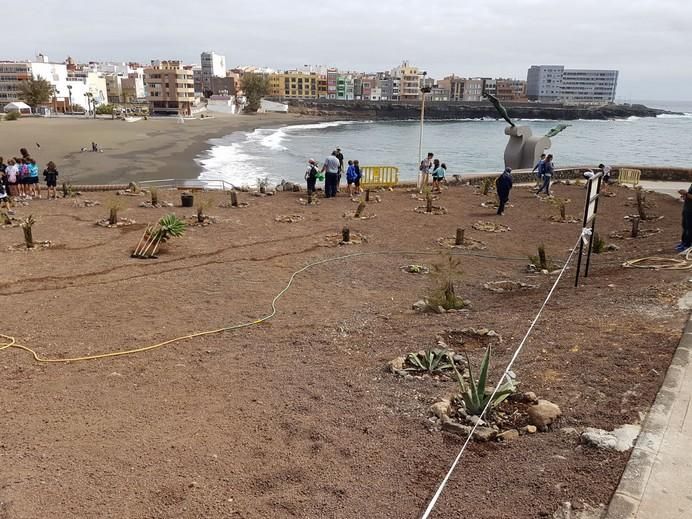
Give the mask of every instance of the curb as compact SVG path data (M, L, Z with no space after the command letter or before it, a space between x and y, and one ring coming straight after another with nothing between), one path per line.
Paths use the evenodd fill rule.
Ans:
M654 465L670 422L673 403L681 388L684 376L692 357L692 316L688 322L656 398L643 424L641 432L633 449L618 486L611 500L604 519L635 519L637 514Z

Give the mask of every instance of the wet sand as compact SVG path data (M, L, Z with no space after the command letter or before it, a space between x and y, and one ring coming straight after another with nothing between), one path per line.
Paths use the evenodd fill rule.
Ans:
M181 124L177 118L152 118L129 123L121 120L72 118L28 118L0 123L0 155L6 159L19 155L19 148L26 147L42 169L48 161L55 161L61 176L59 180L75 184L126 183L132 181L168 178L196 179L200 171L193 159L209 147L208 140L240 131L247 131L262 127L279 127L285 125L318 121L324 118L290 114L265 114L232 116L217 113L213 118L186 120ZM98 144L103 153L81 152L82 147L90 150L92 141Z

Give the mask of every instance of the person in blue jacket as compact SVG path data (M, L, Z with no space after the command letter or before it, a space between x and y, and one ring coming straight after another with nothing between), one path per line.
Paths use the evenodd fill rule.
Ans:
M501 175L496 180L496 189L499 199L499 206L497 211L497 215L503 215L504 213L505 205L509 199L509 195L512 188L513 180L512 182L511 168L506 167Z

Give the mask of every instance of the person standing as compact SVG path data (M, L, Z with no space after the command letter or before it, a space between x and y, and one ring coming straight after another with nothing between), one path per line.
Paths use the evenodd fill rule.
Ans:
M340 164L338 159L336 156L337 151L333 151L331 155L325 159L323 166L321 171L325 174L325 198L331 198L336 196L339 174Z
M340 191L340 184L343 172L344 172L344 157L342 153L340 148L337 147L335 151L336 152L335 156L339 161L339 168L337 184L337 192Z
M346 172L346 177L348 192L351 197L355 196L357 188L355 184L357 176L355 167L353 161L349 159L348 166Z
M313 193L316 191L316 187L317 177L319 172L316 165L316 161L313 159L309 159L308 163L308 167L305 173L305 177L304 177L307 182L307 193Z
M537 178L536 187L540 187L542 182L542 174L541 174L543 167L544 161L545 163L546 153L542 153L539 160L536 164L532 170L532 173L535 173Z
M27 158L28 162L27 166L29 171L28 186L30 196L35 197L40 199L39 172L38 166L33 158Z
M9 187L8 180L6 172L7 166L4 162L3 157L0 157L0 182L4 186L6 195L9 195Z
M681 242L676 247L677 252L682 252L692 247L692 184L686 192L684 189L678 191L684 202L682 216L682 233Z
M354 160L353 163L356 176L354 183L356 187L356 193L361 193L360 183L361 181L362 175L359 164L359 160Z
M510 192L512 188L513 182L511 172L511 168L506 167L501 175L496 180L496 189L499 200L499 206L497 211L497 215L504 215L505 206L509 199Z
M419 193L423 193L423 191L428 185L430 170L433 165L433 159L434 155L431 151L427 155L427 157L422 160L419 167L420 176L420 180Z
M602 190L607 193L610 182L612 168L601 163L598 167L603 172L603 176L602 180L603 182L602 186Z
M19 170L14 159L10 159L8 162L8 165L5 172L7 178L8 192L8 196L19 196L18 186L17 188L18 182Z
M439 160L435 159L433 163L434 164L432 174L432 192L441 192L441 183L444 179L446 170L446 164L440 164Z
M548 154L543 164L542 170L542 174L543 182L536 195L540 194L544 189L547 196L551 196L550 190L551 180L554 173L554 166L552 160L554 155Z
M51 199L51 188L53 195L53 199L57 198L56 190L57 182L57 178L59 174L53 161L49 161L47 166L43 173L44 178L46 182L47 188L47 199Z

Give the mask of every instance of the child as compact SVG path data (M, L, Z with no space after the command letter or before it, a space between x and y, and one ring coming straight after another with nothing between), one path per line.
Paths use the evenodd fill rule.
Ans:
M57 182L57 177L59 174L53 161L49 161L47 166L43 173L46 182L47 188L47 198L50 199L51 197L51 188L53 193L53 199L57 198L56 190Z
M352 160L348 160L348 167L346 173L346 177L349 194L352 198L355 194L356 190L355 182L356 178L356 171Z
M39 168L34 159L30 157L26 159L28 163L27 167L29 171L28 183L28 187L30 196L35 197L40 199L39 172Z
M7 193L6 187L4 182L0 182L0 207L3 207L9 211L11 208L10 199Z
M310 159L308 162L309 165L305 173L304 177L307 182L307 189L308 193L314 193L316 190L316 184L319 172L314 159Z
M360 183L361 181L362 174L359 165L359 160L355 160L354 159L353 164L355 170L356 176L354 183L356 187L356 192L357 194L361 193Z
M9 159L7 167L5 172L7 179L7 184L8 188L7 195L10 196L17 196L18 194L17 188L18 180L18 168L14 159Z
M439 164L436 158L436 166L433 172L432 179L433 177L433 191L441 192L441 183L444 179L446 170L446 165L443 163Z
M17 177L17 184L19 192L19 197L25 198L28 192L29 172L28 165L26 160L22 158L17 158L17 165L19 171Z

